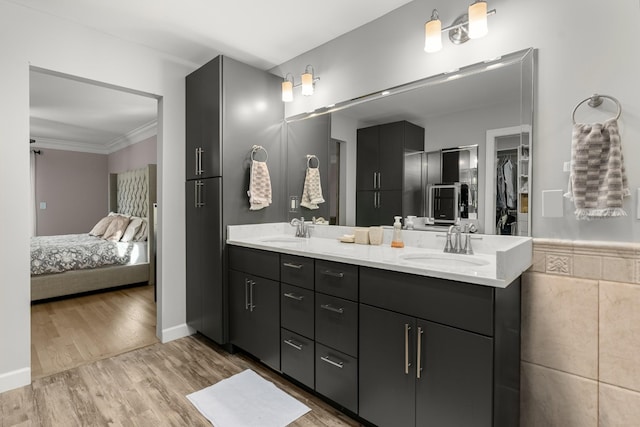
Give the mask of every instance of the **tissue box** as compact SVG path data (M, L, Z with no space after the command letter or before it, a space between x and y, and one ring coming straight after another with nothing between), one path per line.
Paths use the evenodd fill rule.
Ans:
M355 228L354 232L355 236L355 243L358 244L369 244L369 229L367 228Z

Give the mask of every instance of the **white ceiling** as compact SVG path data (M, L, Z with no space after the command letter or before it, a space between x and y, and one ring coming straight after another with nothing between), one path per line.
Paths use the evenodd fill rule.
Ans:
M380 17L411 0L324 0L320 2L285 0L192 0L186 1L164 0L5 0L65 20L93 28L101 32L166 53L195 68L221 53L262 69L269 69ZM41 73L31 72L31 86L32 138L39 140L59 140L107 146L128 139L127 134L147 124L151 113L155 118L155 101L106 89Z

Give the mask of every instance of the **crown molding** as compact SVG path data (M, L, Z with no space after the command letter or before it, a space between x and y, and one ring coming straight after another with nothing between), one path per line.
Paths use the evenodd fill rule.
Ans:
M128 133L105 144L91 144L86 142L40 137L32 137L37 141L30 145L30 148L39 148L72 151L108 155L127 147L143 141L153 136L157 135L157 120L154 120L142 126L129 132Z

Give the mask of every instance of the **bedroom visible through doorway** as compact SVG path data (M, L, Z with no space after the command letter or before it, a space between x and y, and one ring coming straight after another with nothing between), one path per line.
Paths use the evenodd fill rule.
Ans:
M158 342L155 282L156 239L155 218L156 182L161 182L155 167L161 142L158 135L158 98L154 95L38 68L30 67L30 142L32 193L31 200L32 236L86 236L110 211L118 213L128 221L117 234L118 238L104 236L104 241L117 239L118 251L127 246L124 233L135 225L134 249L117 254L127 257L147 246L146 255L136 262L149 265L109 265L100 268L111 270L107 276L116 278L107 290L66 296L33 303L31 309L31 327L32 378L37 378ZM120 197L115 204L111 182L125 173L144 169L154 176L148 192L152 198L125 195L127 208L136 212L115 210L121 203ZM66 273L57 273L71 289L83 288L81 281L91 285L92 276L78 275L67 280ZM141 223L148 224L150 236L143 234ZM149 206L138 214L138 202ZM125 278L119 283L120 269Z

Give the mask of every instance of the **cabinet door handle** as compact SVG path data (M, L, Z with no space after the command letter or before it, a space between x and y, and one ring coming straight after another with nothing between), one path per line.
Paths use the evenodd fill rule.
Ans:
M417 380L421 378L422 365L421 367L422 347L422 337L424 330L420 327L418 327L417 332L417 363L416 374Z
M409 332L411 328L409 324L405 324L404 332L405 336L405 374L408 375L409 373L410 362L409 361Z
M249 298L249 284L250 280L246 278L245 279L245 310L248 310L250 305Z
M342 369L344 365L344 363L339 361L334 361L330 359L328 355L326 356L322 356L320 359L325 362L338 368Z
M297 350L301 351L303 350L303 346L302 344L298 344L292 341L292 340L286 339L288 340L284 340L284 343L296 349Z
M377 172L377 188L380 189L381 189L381 173L379 172Z
M203 200L203 194L202 190L205 184L201 181L196 181L195 186L195 206L196 208L200 208L206 206L206 205Z
M344 277L344 273L342 272L336 272L329 270L325 270L321 271L321 274L333 277L342 278Z
M322 304L320 307L325 310L333 312L340 314L342 314L344 313L344 309L342 308L336 308L329 304Z
M194 171L196 176L199 175L199 153L199 147L195 148L195 156L194 167L195 171Z
M377 183L377 173L375 172L373 172L373 189L376 189Z
M253 299L254 293L254 286L256 283L255 281L251 280L249 282L249 311L252 312L256 306L254 304L254 297Z
M381 195L379 191L377 194L377 208L381 208Z
M304 266L301 264L295 264L287 262L285 262L284 264L283 262L283 266L296 269L300 269Z
M204 171L203 172L202 161L202 155L204 151L202 147L200 147L196 150L197 152L197 166L196 175L202 175Z
M285 293L282 295L288 298L293 299L297 301L302 301L304 298L305 297L301 295L299 296L292 293Z

